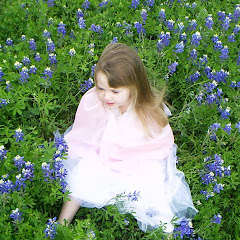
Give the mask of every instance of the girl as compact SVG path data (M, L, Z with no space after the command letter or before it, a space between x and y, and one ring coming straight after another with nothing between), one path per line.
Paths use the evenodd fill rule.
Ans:
M65 135L65 139L68 145L68 158L65 164L68 171L67 181L69 185L71 193L69 197L70 201L65 202L58 220L62 224L66 219L70 223L80 206L91 208L95 207L99 208L114 203L122 213L131 212L138 222L139 227L144 231L158 227L163 223L166 232L173 232L172 220L174 216L179 221L193 218L197 211L193 205L189 188L184 179L184 174L176 169L176 148L172 131L166 115L171 111L163 104L162 99L150 86L144 67L136 51L123 44L117 43L111 43L104 50L95 68L95 87L89 90L82 98L78 108L73 126Z

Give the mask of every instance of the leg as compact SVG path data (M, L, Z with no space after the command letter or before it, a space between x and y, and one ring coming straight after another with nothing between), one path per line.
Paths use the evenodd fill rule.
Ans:
M68 196L71 200L64 203L62 207L62 209L59 217L58 220L59 223L64 224L64 219L68 221L67 223L67 227L69 225L77 212L80 207L80 204L70 196Z

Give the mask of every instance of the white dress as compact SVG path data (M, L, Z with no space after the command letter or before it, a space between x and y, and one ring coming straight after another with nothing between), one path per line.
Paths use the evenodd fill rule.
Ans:
M177 216L179 222L182 220L192 219L197 212L192 202L191 194L188 185L185 181L183 172L176 169L176 146L173 141L172 130L168 124L161 133L152 138L147 136L144 131L131 106L124 114L120 115L118 110L109 110L104 108L97 96L95 87L86 93L83 97L78 108L73 126L66 132L64 137L67 143L69 148L67 160L64 163L68 173L66 180L70 188L71 196L80 203L82 207L98 208L115 203L121 213L131 212L137 220L140 229L144 231L153 229L165 223L165 232L173 232L173 226L171 222L172 218Z

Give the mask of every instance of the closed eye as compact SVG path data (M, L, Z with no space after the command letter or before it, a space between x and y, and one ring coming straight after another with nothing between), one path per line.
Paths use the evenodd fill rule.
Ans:
M113 90L111 91L116 94L120 92L119 91Z
M105 89L98 87L98 90L103 91Z

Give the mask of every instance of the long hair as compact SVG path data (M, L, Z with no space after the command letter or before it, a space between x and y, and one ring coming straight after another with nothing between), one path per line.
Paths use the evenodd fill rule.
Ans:
M109 86L113 88L124 87L129 87L132 99L133 107L143 126L146 132L151 135L153 129L156 132L160 132L162 128L168 124L168 120L163 110L163 93L159 94L156 90L152 88L148 79L145 69L141 60L137 52L130 47L124 44L120 43L111 43L107 45L102 53L96 66L94 75L95 83L97 82L97 72L102 71L107 77Z

